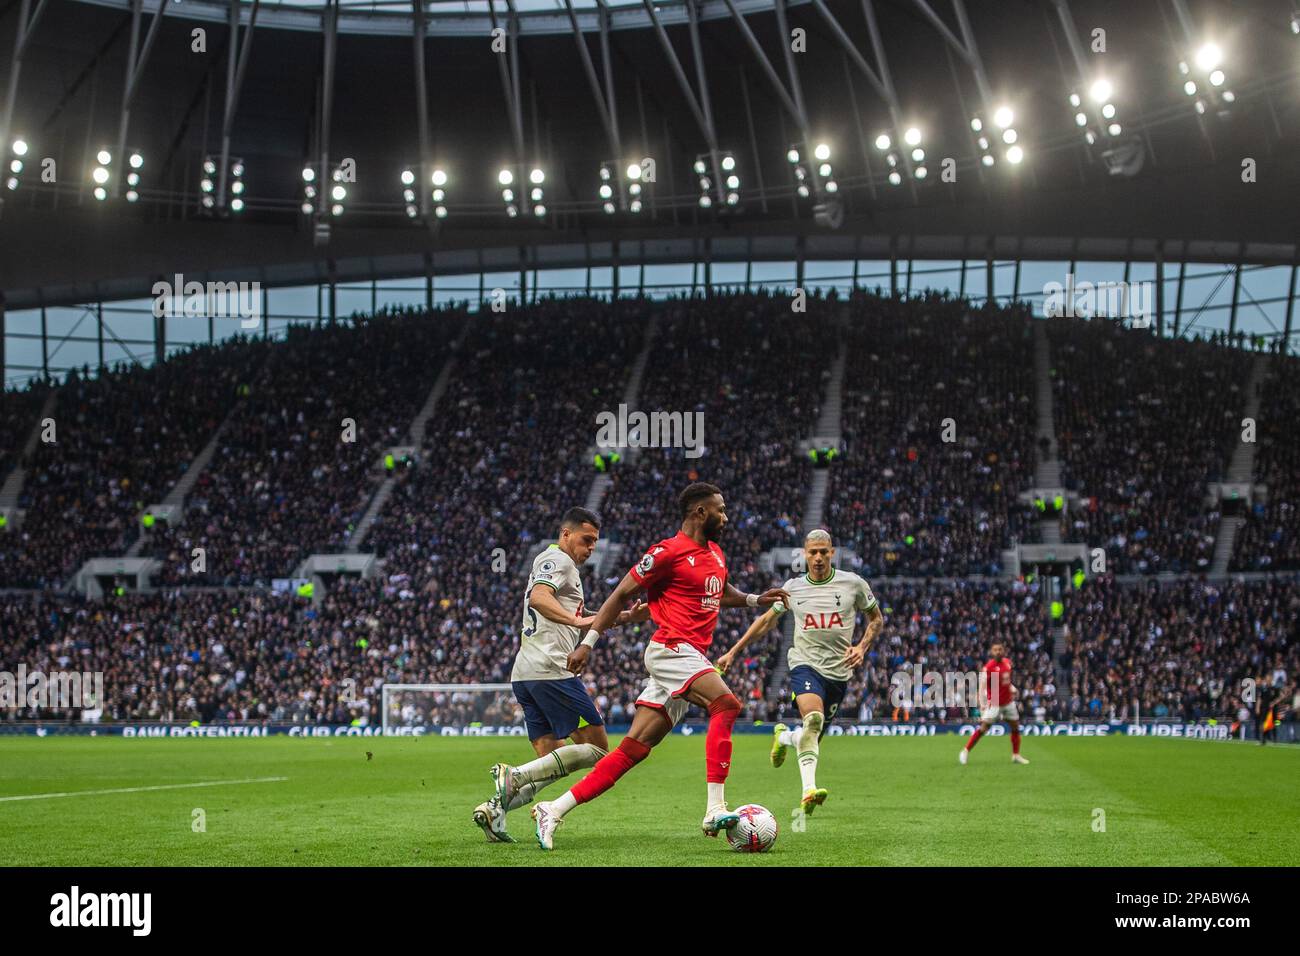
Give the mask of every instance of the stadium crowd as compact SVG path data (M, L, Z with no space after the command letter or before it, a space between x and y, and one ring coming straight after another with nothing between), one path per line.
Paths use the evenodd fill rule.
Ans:
M970 675L973 682L989 657L989 648L999 641L1012 650L1015 681L1024 718L1059 719L1067 716L1055 684L1055 667L1039 587L1018 582L927 582L885 582L875 588L887 621L861 672L850 681L840 712L863 720L882 719L920 723L970 719L974 698L949 694L943 673ZM925 692L925 674L940 674L938 686L946 688L941 704ZM782 713L789 711L782 694Z
M797 450L798 442L811 436L834 358L842 305L834 298L808 297L806 312L792 312L790 295L760 293L672 302L656 326L639 400L641 410L696 415L702 426L703 447L688 451L659 436L666 447L642 449L635 459L611 471L612 484L603 506L613 538L638 550L676 533L675 497L691 481L706 480L723 489L728 511L729 560L743 563L774 547L798 547L801 513L812 470L811 462Z
M187 497L183 522L152 534L146 551L164 561L159 584L267 585L276 577L287 577L309 553L344 550L383 474L379 465L386 448L404 444L409 426L429 392L465 316L449 308L431 313L386 313L321 328L291 327L284 345L271 350L266 361L247 370L214 456ZM206 568L196 573L191 563L192 548L204 548Z
M404 574L339 584L316 607L308 599L262 591L174 589L89 600L77 595L35 592L0 603L0 657L25 663L29 671L100 671L104 676L103 720L186 722L380 723L380 690L384 683L505 683L509 678L523 606L522 590L505 575L480 576L477 586L454 599L414 588ZM876 588L887 622L866 666L851 682L840 712L846 718L923 722L969 719L973 711L959 701L918 702L901 680L936 672L978 672L995 640L1009 646L1023 719L1235 718L1247 678L1277 694L1293 695L1300 668L1300 650L1293 638L1300 618L1300 580L1280 579L1213 585L1197 579L1127 586L1103 577L1064 597L1071 687L1059 688L1038 588L1015 582L891 582ZM627 722L645 678L640 660L653 625L624 625L598 645L585 681L610 722ZM728 672L728 681L745 705L746 720L791 719L788 694L763 684L781 641L778 629ZM394 718L515 723L519 714L507 697L423 697L394 700ZM740 610L722 613L711 654L716 658L734 643L755 615ZM0 710L0 720L61 717L60 711ZM593 607L616 581L591 582L586 585ZM509 607L506 617L487 613L494 603Z
M1300 570L1300 366L1294 361L1272 361L1269 376L1263 384L1257 435L1258 444L1254 469L1257 482L1265 487L1265 500L1253 503L1246 524L1238 531L1232 566L1234 570L1253 571Z
M232 406L244 369L260 361L270 346L265 342L236 338L216 346L198 346L153 366L118 364L92 378L88 369L71 371L57 390L52 441L39 440L26 466L27 474L18 506L27 513L17 533L0 535L0 586L59 588L87 557L122 553L138 536L143 508L164 498ZM25 428L17 440L28 437Z
M0 485L18 463L23 446L37 422L37 415L53 385L49 382L37 380L31 383L29 388L0 390Z
M1064 521L1064 539L1106 548L1109 568L1117 573L1202 572L1210 567L1220 514L1206 506L1207 483L1221 480L1239 432L1251 356L1231 347L1193 340L1157 340L1147 331L1131 329L1111 320L1048 319L1054 369L1056 419L1063 478L1066 487L1084 498L1081 507L1071 509Z
M911 299L855 295L846 335L847 360L843 402L843 459L832 468L826 511L828 525L862 557L866 576L957 576L999 573L1000 551L1025 534L1025 510L1015 499L1033 481L1035 420L1032 334L1022 308L975 310L967 301L933 293Z
M1214 584L1193 577L1172 582L1125 587L1111 580L1098 581L1067 597L1065 616L1074 666L1070 696L1070 713L1095 718L1176 717L1233 721L1244 703L1251 704L1269 688L1276 694L1294 695L1300 673L1300 644L1295 639L1300 618L1300 591L1294 578Z

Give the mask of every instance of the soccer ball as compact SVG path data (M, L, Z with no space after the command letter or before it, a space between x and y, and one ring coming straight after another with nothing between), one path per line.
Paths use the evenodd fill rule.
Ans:
M726 831L727 841L734 850L745 853L758 853L768 851L775 843L778 833L778 823L773 814L761 805L747 804L735 810L740 819L735 826Z

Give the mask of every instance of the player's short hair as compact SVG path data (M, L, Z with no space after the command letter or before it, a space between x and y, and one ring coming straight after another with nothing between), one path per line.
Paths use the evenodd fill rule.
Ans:
M715 485L703 482L696 482L687 486L679 496L678 501L679 509L682 517L686 518L699 502L715 495L721 495L721 490Z
M590 524L599 531L601 526L599 517L594 512L582 507L571 507L562 517L561 526L577 531L583 524Z
M829 546L833 545L832 539L828 531L821 529L814 529L807 534L805 538L805 545L814 544L825 544Z

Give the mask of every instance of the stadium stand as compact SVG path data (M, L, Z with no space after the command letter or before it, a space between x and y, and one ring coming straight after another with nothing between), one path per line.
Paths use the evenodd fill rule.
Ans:
M201 581L206 584L249 585L291 575L299 561L311 552L343 550L374 489L384 448L401 444L410 422L430 388L464 317L457 311L384 315L314 330L296 328L252 375L246 395L235 406L212 463L200 476L188 500L183 524L156 535L149 550L165 560L161 584L181 584L190 578L190 549L206 548L209 566ZM355 441L340 441L347 419L355 422Z
M1232 720L1240 705L1245 679L1256 680L1258 685L1294 691L1300 670L1300 648L1294 639L1300 616L1300 594L1295 577L1256 581L1230 581L1216 584L1195 578L1125 587L1111 580L1094 581L1066 601L1073 671L1069 711L1071 715L1130 720L1139 717Z
M596 417L623 400L630 362L651 340L640 407L705 414L704 456L689 459L682 448L640 448L611 470L601 536L624 549L602 571L583 569L588 608L595 608L647 544L676 532L675 496L689 480L714 480L726 493L731 523L723 543L736 586L759 591L787 577L766 553L801 543L803 502L814 468L797 446L811 434L838 338L848 346L843 459L832 466L826 521L880 597L887 625L866 669L851 684L842 714L918 722L958 715L890 703L890 676L899 669L976 671L995 639L1012 647L1027 717L1232 716L1235 682L1250 676L1287 687L1300 669L1293 640L1300 598L1296 580L1093 580L1065 596L1069 687L1061 686L1039 586L996 576L999 551L1026 532L1018 496L1034 472L1031 321L1020 308L978 309L950 296L810 298L804 314L776 295L623 301L611 322L609 303L588 299L544 300L514 313L405 312L290 333L285 342L239 340L178 355L152 368L115 369L95 380L76 373L57 389L62 428L94 428L103 440L34 454L22 533L0 537L0 586L14 588L0 605L0 652L10 659L106 672L104 720L376 722L383 683L507 682L523 605L522 568L551 539L562 510L588 498ZM1068 480L1094 503L1068 531L1081 541L1114 545L1118 571L1201 570L1213 512L1204 510L1204 485L1222 464L1248 356L1225 345L1152 339L1104 325L1054 321L1051 326ZM412 468L401 470L365 544L383 560L378 578L336 579L316 602L266 588L312 550L342 550L376 488L382 449L400 442L446 361L452 371ZM58 587L80 559L130 547L143 503L161 499L224 420L219 453L191 491L183 524L147 535L143 549L164 558L159 590L92 601ZM1238 542L1242 567L1289 567L1290 531L1258 533L1293 500L1294 360L1281 359L1263 394L1261 471L1271 502ZM645 676L641 659L652 625L625 627L602 642L585 679L611 722L627 721ZM727 677L753 720L789 717L788 689L774 683L781 630L753 644ZM731 647L755 615L731 610L720 617L712 655ZM28 421L45 396L40 389L4 395L5 421ZM471 703L450 695L418 705L429 720L459 720ZM188 548L208 546L214 557L207 577L188 573ZM475 718L514 721L515 704L503 699ZM338 441L342 417L357 419L357 442ZM1161 389L1142 388L1144 368L1160 369ZM957 442L941 440L942 418L955 418ZM341 696L343 679L356 680L358 704ZM58 718L14 709L0 719ZM1232 667L1207 674L1208 654Z
M829 524L864 557L861 572L869 578L889 575L950 576L998 573L999 552L1014 537L1023 537L1024 509L1015 499L1033 476L1032 342L1023 309L975 310L964 300L932 294L910 300L855 295L849 331L844 413L845 456L833 473L827 513ZM952 419L954 441L945 441L945 419Z
M841 711L861 719L888 719L917 722L962 718L968 710L917 706L919 692L894 694L890 678L901 670L911 674L918 664L924 672L977 672L985 664L991 644L1001 642L1015 651L1016 681L1027 716L1036 713L1055 719L1065 716L1056 685L1038 588L1014 582L937 581L924 583L887 581L875 588L887 620L879 642L861 673L851 681Z
M1300 570L1300 369L1294 361L1274 359L1271 375L1263 389L1257 439L1259 443L1255 480L1266 488L1266 499L1253 504L1247 523L1238 535L1232 569L1242 571Z
M0 393L0 484L18 464L22 447L36 421L36 416L49 389L48 383L36 382L31 387L22 389L7 389Z
M235 339L218 346L200 346L152 367L120 364L92 378L87 370L70 372L57 394L55 442L39 442L26 466L28 474L18 506L26 511L25 522L17 535L0 537L0 582L9 587L58 587L90 555L121 553L139 532L139 516L145 505L162 499L224 416L233 399L243 370L269 347L264 343Z
M1081 505L1067 517L1064 538L1106 548L1110 569L1121 574L1208 571L1220 514L1205 505L1208 484L1222 479L1245 400L1250 357L1238 349L1192 340L1156 340L1147 331L1130 329L1106 320L1050 319L1063 479L1068 489L1082 497Z

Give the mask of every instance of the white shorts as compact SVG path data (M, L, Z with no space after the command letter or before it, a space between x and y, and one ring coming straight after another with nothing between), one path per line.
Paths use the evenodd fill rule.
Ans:
M983 709L981 713L981 720L993 722L1006 721L1019 721L1019 716L1017 704L1013 702L1007 705L992 705Z
M675 726L680 721L690 706L684 695L695 680L705 674L715 672L714 665L692 645L682 642L671 648L657 641L650 641L643 656L649 678L635 704L660 709Z

